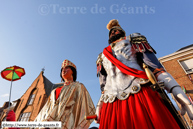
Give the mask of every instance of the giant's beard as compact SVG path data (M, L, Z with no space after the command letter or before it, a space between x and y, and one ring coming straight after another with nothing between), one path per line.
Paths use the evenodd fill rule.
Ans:
M110 44L115 41L121 38L121 37L125 37L125 34L123 33L119 34L116 34L118 35L112 36L113 37L109 38L108 43Z

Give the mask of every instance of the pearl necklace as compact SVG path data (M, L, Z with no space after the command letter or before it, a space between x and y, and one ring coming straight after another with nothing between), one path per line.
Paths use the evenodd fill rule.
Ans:
M64 86L70 85L73 81L67 81L69 82L64 82Z

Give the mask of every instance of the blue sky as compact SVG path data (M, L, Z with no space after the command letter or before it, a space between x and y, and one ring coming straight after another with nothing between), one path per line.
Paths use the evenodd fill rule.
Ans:
M88 90L92 98L95 105L96 105L100 96L99 80L96 75L96 60L98 55L108 44L108 31L106 28L107 23L112 19L118 19L120 24L125 31L127 35L135 32L139 32L147 37L148 40L151 45L157 52L157 58L162 57L172 53L183 47L193 43L193 7L193 0L187 0L183 1L179 0L118 0L55 0L0 0L0 48L0 71L9 66L16 65L23 67L26 71L26 75L20 80L13 82L12 96L11 101L15 100L21 97L39 74L41 69L45 67L44 75L53 83L59 83L61 79L59 75L61 64L64 59L68 59L76 64L78 72L77 81L82 82ZM1 78L0 79L0 106L9 99L10 82Z

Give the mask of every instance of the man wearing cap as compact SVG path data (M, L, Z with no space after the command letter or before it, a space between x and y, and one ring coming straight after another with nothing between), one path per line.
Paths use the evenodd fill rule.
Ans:
M62 86L57 88L52 91L50 96L44 107L42 109L36 118L35 121L39 122L42 121L59 121L63 124L62 125L61 129L88 129L93 120L85 120L85 116L91 115L95 113L95 108L89 93L83 84L76 81L77 76L77 72L76 67L72 62L68 60L64 60L62 64L60 75L63 82L64 82Z
M96 114L97 114L97 118L96 122L100 124L99 127L101 129L163 129L174 129L172 128L178 129L180 128L174 118L170 112L164 104L161 98L157 92L152 90L150 87L148 78L143 68L143 64L146 64L152 72L158 81L163 81L167 91L173 94L177 101L181 104L182 108L182 114L184 115L186 111L191 119L193 119L193 107L186 95L184 93L179 85L173 78L170 74L166 72L158 60L155 55L156 54L155 50L151 47L147 41L146 37L138 33L134 33L128 36L126 36L124 31L119 24L118 20L113 19L108 23L107 28L109 31L109 46L105 48L103 52L98 56L97 63L97 74L99 78L102 94L97 105Z

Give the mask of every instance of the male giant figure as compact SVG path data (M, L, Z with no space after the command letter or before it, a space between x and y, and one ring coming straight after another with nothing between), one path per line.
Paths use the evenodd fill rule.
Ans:
M170 112L164 104L158 93L150 88L148 84L148 79L141 64L145 63L153 73L158 81L163 81L167 91L173 94L177 101L181 104L182 108L181 113L184 115L186 111L191 119L193 119L193 107L186 95L184 93L179 85L173 78L170 74L166 72L156 57L154 49L150 46L145 37L139 33L134 33L128 36L125 35L125 31L122 29L117 20L113 19L108 23L107 28L109 31L109 46L105 48L103 52L98 56L97 63L97 73L99 77L102 93L101 97L97 106L97 122L100 123L99 129L155 129L166 128L164 129L180 128L174 118Z

